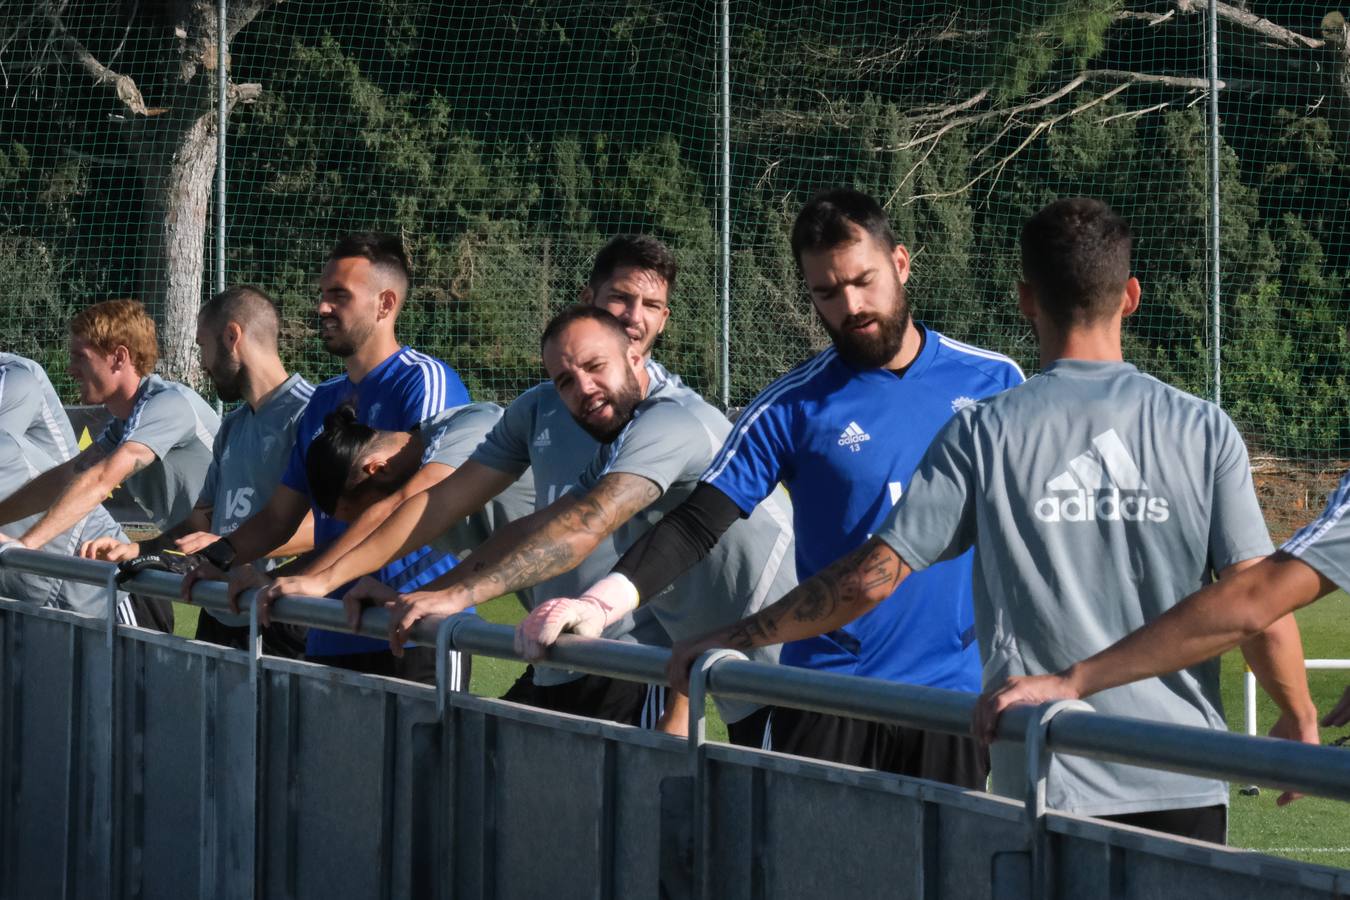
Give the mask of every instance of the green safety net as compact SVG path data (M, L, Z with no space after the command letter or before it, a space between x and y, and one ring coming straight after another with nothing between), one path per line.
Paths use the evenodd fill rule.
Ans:
M402 233L414 257L416 285L401 328L404 340L455 365L475 396L506 402L541 377L536 339L549 314L575 298L595 249L614 233L649 231L672 245L682 265L659 358L716 402L738 406L824 344L787 247L787 230L802 201L818 188L849 182L882 198L915 260L909 295L918 317L953 337L1014 356L1029 372L1037 366L1034 338L1015 310L1016 236L1024 218L1053 197L1088 194L1107 200L1132 222L1144 305L1127 327L1126 354L1146 371L1208 399L1216 395L1213 334L1218 326L1221 400L1248 438L1268 507L1305 519L1350 451L1350 420L1344 403L1350 70L1344 18L1309 2L1218 3L1219 319L1214 316L1207 2L747 2L308 2L229 3L225 281L260 284L283 304L286 361L314 380L341 370L314 340L315 279L327 250L343 231L378 229ZM190 310L214 287L216 22L209 4L54 3L17 0L0 7L0 280L9 315L0 320L0 345L41 359L60 377L66 317L84 303L115 296L143 297L159 317L167 342L190 343ZM166 365L191 377L191 350L166 352ZM723 124L722 89L730 93L729 130ZM723 238L731 264L723 291Z

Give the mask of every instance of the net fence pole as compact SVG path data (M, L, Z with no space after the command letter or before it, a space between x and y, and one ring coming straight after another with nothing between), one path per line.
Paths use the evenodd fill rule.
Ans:
M216 193L215 290L218 294L225 289L226 204L225 188L226 168L227 88L228 77L226 69L227 59L227 0L218 0L217 81L217 155Z
M1209 143L1210 231L1211 351L1212 377L1212 400L1217 406L1222 404L1221 374L1220 240L1221 234L1219 95L1217 0L1210 0L1208 6L1207 29L1207 60L1209 87L1208 118Z
M720 0L721 33L720 49L721 113L721 153L722 161L720 211L721 244L720 249L721 270L720 275L721 315L721 403L724 410L730 409L730 367L729 356L730 334L731 198L731 136L730 43L730 0Z

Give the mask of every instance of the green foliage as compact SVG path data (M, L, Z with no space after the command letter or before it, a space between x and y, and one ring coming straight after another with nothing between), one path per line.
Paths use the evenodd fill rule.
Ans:
M453 363L477 396L506 401L541 376L535 338L550 313L575 299L596 248L612 234L649 230L675 247L682 265L660 359L713 398L721 395L720 23L712 7L669 0L446 4L329 0L313 9L278 4L242 31L231 46L233 79L262 84L260 101L234 110L229 130L228 278L260 283L282 299L286 361L314 379L338 370L313 340L314 279L329 245L344 231L378 228L402 233L414 256L417 283L401 324L404 339ZM1135 71L1193 77L1203 72L1202 17L1178 14L1163 24L1120 17L1120 0L808 4L770 1L731 4L730 402L738 406L825 343L786 245L793 213L812 191L850 182L882 199L914 258L908 298L919 317L944 331L1035 364L1035 342L1014 308L1019 223L1052 197L1083 194L1103 197L1133 222L1144 305L1126 329L1127 353L1147 371L1204 396L1211 395L1208 127L1199 96L1170 85L1090 79L1070 93L1060 88L1084 70ZM1345 98L1292 52L1257 50L1233 29L1222 32L1226 77L1260 76L1264 89L1222 92L1220 166L1224 402L1253 443L1280 454L1343 457L1350 435L1344 404L1350 189L1345 163ZM84 301L135 292L146 251L132 240L148 213L134 135L151 126L110 116L106 90L44 58L16 59L17 39L2 62L28 65L0 103L0 291L25 298L23 313L0 324L5 344L59 357L63 318ZM119 50L124 20L111 5L94 4L78 26L88 46L144 80L162 78L165 64L143 16ZM30 20L6 11L0 32L19 34ZM1263 3L1259 15L1285 16L1284 6ZM1276 24L1301 27L1291 12Z

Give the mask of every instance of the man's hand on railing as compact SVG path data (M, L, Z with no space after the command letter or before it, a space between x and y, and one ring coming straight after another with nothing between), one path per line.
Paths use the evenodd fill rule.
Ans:
M351 590L370 585L357 598L382 603L390 610L389 639L392 652L397 656L402 656L404 644L410 639L412 629L419 620L427 616L447 616L459 613L472 606L466 593L456 586L439 591L426 591L400 594L367 576Z
M1325 727L1335 727L1350 724L1350 686L1347 686L1337 705L1322 718L1321 725Z
M1028 676L1011 676L997 686L985 690L977 700L972 719L972 736L986 746L995 740L998 720L1002 713L1010 707L1021 705L1038 705L1059 700L1080 700L1079 692L1067 677L1059 674Z
M185 574L180 584L180 596L184 602L191 603L191 592L194 585L201 580L214 581L227 581L227 575L212 563L203 560Z
M678 693L687 695L689 691L690 671L693 664L707 651L726 647L725 643L717 633L701 637L675 642L671 650L670 660L667 665L667 679L670 687Z
M230 612L237 614L241 612L239 601L242 594L249 590L264 587L270 583L269 579L252 565L243 565L229 569L227 581L227 593ZM265 604L258 609L260 625L270 625L270 606Z
M185 554L193 554L198 553L203 549L219 540L222 536L209 532L199 531L190 533L179 538L175 542L178 549Z
M1306 743L1315 746L1320 746L1321 742L1316 719L1301 720L1285 712L1277 720L1269 733L1270 737L1278 738ZM1277 806L1284 806L1304 796L1301 792L1285 791L1277 800Z
M80 558L120 562L133 559L141 555L141 545L137 542L126 542L110 536L104 536L82 543L77 554Z
M577 598L553 598L539 605L516 626L514 642L515 650L527 660L540 660L563 632L570 632L581 636L595 638L600 636L606 625L606 611L595 597L587 595Z
M562 632L567 631L586 637L599 637L605 628L617 622L638 606L640 599L636 588L629 579L619 573L611 573L599 580L577 598L553 598L539 605L517 627L514 641L516 651L531 660L542 658L548 646L554 644Z
M270 621L270 610L274 602L285 595L296 596L319 597L327 596L328 588L322 579L308 575L278 577L267 582L260 588L255 600L260 606L260 621L263 614L267 612Z

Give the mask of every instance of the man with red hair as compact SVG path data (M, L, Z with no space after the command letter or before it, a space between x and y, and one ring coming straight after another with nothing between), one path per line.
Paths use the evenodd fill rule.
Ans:
M43 472L0 503L0 525L46 511L17 541L26 547L37 549L84 518L119 484L125 483L131 496L145 509L153 523L161 527L185 519L199 496L212 456L212 443L220 418L193 389L152 374L158 359L155 325L137 300L112 300L93 305L79 312L70 322L70 374L77 383L82 404L102 404L113 418L95 442L75 457Z

